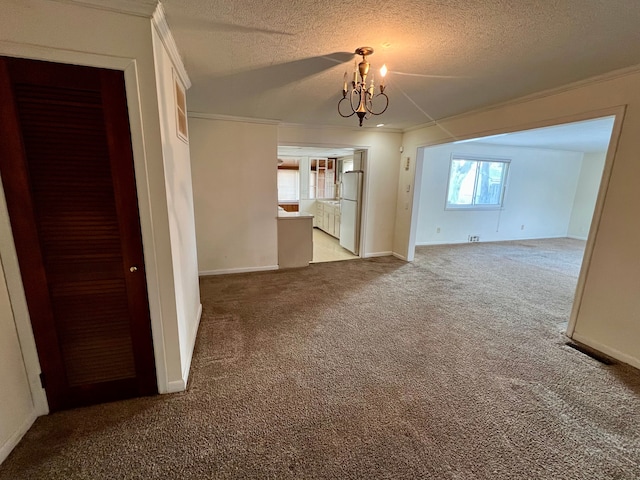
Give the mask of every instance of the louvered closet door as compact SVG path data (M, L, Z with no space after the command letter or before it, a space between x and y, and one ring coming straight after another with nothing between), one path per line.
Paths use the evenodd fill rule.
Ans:
M148 303L123 72L0 57L0 167L18 258L50 408L54 410L157 392Z

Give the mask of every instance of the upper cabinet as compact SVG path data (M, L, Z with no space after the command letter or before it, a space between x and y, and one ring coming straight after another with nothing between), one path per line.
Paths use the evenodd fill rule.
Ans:
M309 199L332 199L337 198L336 167L336 159L332 158L318 158L310 160L309 187Z

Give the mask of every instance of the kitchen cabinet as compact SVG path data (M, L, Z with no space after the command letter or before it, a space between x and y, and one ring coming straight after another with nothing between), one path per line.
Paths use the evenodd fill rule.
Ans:
M293 212L279 211L277 220L278 242L278 262L279 268L292 268L308 266L313 256L313 238L312 215L298 212Z
M320 202L316 202L316 213L314 217L314 227L324 230L324 204Z
M324 231L325 231L331 235L333 235L334 227L331 221L330 221L332 217L331 212L332 209L328 208L325 207L323 217L323 226Z
M338 201L316 201L316 207L315 226L329 234L339 239L340 231L340 205Z

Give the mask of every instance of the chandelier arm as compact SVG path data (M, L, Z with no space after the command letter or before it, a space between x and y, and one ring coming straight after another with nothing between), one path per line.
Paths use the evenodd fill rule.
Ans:
M352 112L351 113L347 115L343 114L340 110L340 106L343 101L348 99L345 97L341 99L340 100L338 104L338 113L339 113L341 117L345 118L349 118L349 117L354 115L355 114L355 110L352 108L351 107Z
M367 105L366 106L367 111L373 115L380 115L384 113L387 109L389 104L389 100L388 97L385 93L381 92L382 93L377 94L370 98ZM373 111L373 99L382 96L384 96L386 102L384 107L381 111L377 112ZM369 106L370 104L371 108Z
M350 106L354 113L358 111L359 105L360 107L361 97L360 88L356 88L351 91L350 96ZM354 107L354 98L356 102Z

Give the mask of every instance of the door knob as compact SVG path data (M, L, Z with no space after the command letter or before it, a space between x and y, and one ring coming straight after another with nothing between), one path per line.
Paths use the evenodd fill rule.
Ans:
M133 272L132 273L137 271L139 269L135 266L131 266L129 270L131 271L129 272Z

